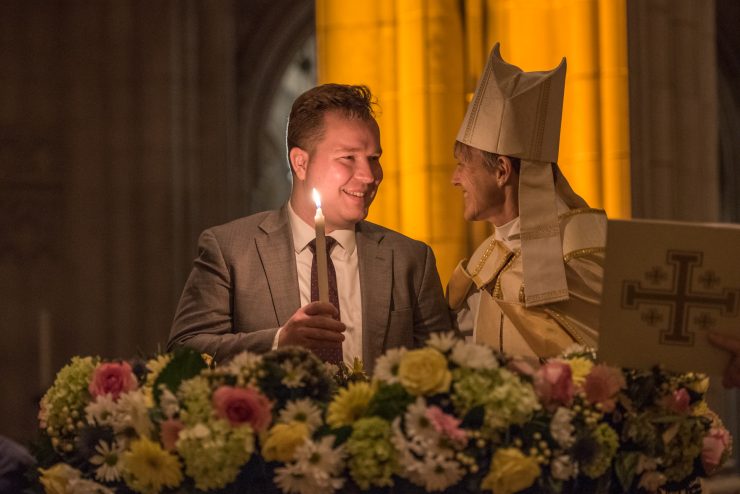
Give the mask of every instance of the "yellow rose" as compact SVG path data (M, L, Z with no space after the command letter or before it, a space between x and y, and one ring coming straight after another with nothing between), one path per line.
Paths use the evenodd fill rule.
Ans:
M266 461L276 461L287 462L292 460L295 449L304 443L309 436L309 430L308 426L305 422L293 421L289 423L278 423L269 430L267 434L267 438L263 443L262 450L262 454Z
M709 378L705 376L692 382L686 386L689 390L702 394L706 393L709 387Z
M41 474L40 481L44 488L46 494L69 494L69 482L80 478L80 472L66 464L62 463L58 463L48 469L38 469Z
M483 480L481 484L481 488L486 489L491 489L494 494L512 494L523 490L531 486L540 475L541 471L536 459L530 456L526 456L517 448L504 448L496 451L491 462L490 472Z
M591 371L593 367L593 362L588 359L580 357L576 357L567 361L571 368L573 382L577 385L581 385L585 382L586 378Z
M414 395L432 394L449 391L452 376L445 358L439 351L432 348L425 348L406 352L401 359L398 370L398 377L405 390Z

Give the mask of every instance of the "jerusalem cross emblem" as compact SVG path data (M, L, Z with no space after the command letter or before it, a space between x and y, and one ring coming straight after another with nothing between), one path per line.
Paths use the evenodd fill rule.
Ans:
M623 281L621 308L643 311L640 319L649 326L658 328L660 344L669 345L694 346L694 331L712 329L717 319L713 316L728 317L737 316L740 305L740 289L721 286L721 280L714 270L702 270L703 253L699 252L667 250L666 259L667 266L655 266L645 273L645 284L638 281ZM669 281L670 287L654 287Z

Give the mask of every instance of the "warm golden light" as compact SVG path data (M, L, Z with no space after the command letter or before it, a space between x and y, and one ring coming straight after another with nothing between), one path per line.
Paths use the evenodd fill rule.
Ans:
M319 193L314 187L312 190L312 194L313 200L316 204L316 208L319 209L321 208L321 198Z

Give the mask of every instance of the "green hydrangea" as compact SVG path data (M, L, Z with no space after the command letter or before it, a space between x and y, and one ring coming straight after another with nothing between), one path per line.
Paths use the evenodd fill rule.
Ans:
M211 385L208 379L200 375L182 382L178 391L178 396L181 402L181 418L186 425L194 426L196 424L209 421L211 417L213 408L211 402Z
M41 425L50 437L55 448L58 452L68 452L72 450L76 430L78 429L84 416L84 409L92 397L88 389L92 374L99 361L98 357L73 357L70 363L63 367L58 373L53 384L42 398L40 405L41 409L40 413Z
M541 407L531 384L522 380L519 376L503 368L484 370L478 370L466 368L458 368L453 371L453 385L452 400L457 412L463 416L473 408L477 406L485 406L485 421L484 428L493 431L504 429L514 424L521 424L527 421L535 411Z
M595 453L588 462L581 464L581 469L584 474L591 478L597 478L604 474L609 468L619 445L619 440L616 431L607 424L602 423L592 431L591 436L597 446Z
M707 426L699 417L688 416L673 426L679 429L666 445L664 453L664 472L669 482L677 482L682 480L691 474L694 468L694 459L700 456L703 444L703 439L706 434Z
M377 417L359 419L355 424L351 435L346 444L350 457L349 464L350 474L353 479L363 490L367 490L372 486L393 486L392 475L398 471L399 465L396 451L391 441L392 431L390 423Z
M252 429L247 425L234 427L219 418L207 423L200 423L181 431L177 445L177 450L185 462L185 473L194 480L196 488L204 491L222 488L234 481L242 468L249 460L254 450L254 435Z

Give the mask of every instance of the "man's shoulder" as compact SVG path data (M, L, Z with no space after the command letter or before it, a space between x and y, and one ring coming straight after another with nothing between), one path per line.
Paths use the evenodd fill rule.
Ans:
M214 237L221 243L227 243L233 239L238 239L241 243L246 238L250 236L255 236L263 232L268 232L279 228L280 224L289 220L283 217L280 210L269 210L238 218L228 222L205 229L200 236L210 236Z

